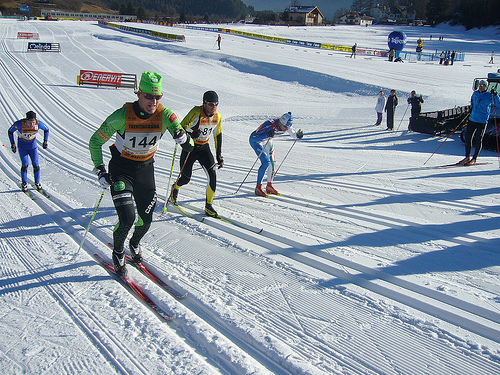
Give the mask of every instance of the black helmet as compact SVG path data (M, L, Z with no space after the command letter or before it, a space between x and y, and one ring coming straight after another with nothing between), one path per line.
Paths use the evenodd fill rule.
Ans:
M28 111L26 114L26 119L29 120L36 120L36 113L32 111Z
M217 93L214 91L208 91L204 93L203 98L203 102L218 102L219 100Z

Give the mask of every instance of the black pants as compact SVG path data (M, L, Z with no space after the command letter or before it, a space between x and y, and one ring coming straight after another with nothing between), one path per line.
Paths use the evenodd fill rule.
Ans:
M139 218L136 224L130 243L135 247L137 246L150 227L157 199L154 175L154 166L152 162L135 166L114 161L112 158L109 164L109 172L112 177L113 183L111 187L111 193L119 221L113 232L114 251L119 253L123 251L124 242L136 218L134 204L134 200Z
M215 192L216 188L216 182L215 161L212 153L208 145L197 148L197 146L190 154L186 162L187 152L182 151L180 159L180 167L184 166L182 174L177 183L178 187L185 185L190 181L192 174L193 166L196 161L198 161L205 171L208 177L208 188L211 189L211 192ZM207 190L207 201L211 201L214 197L209 197L210 193Z
M473 156L473 160L477 158L482 148L482 143L486 128L487 124L478 123L473 121L468 121L465 136L465 156L470 158L471 151L473 145L475 147L475 151Z
M394 111L387 111L386 117L387 123L387 127L392 130L394 127Z

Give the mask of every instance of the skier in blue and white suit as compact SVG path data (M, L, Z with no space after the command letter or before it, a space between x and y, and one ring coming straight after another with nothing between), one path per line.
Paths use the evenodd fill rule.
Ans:
M300 139L304 136L302 130L295 131L292 126L293 118L291 111L284 114L279 118L268 120L259 126L250 136L249 140L250 144L261 161L261 165L258 171L257 184L255 190L255 195L264 196L268 194L279 194L272 184L275 172L275 165L276 157L273 144L273 137L277 135L282 135L287 133L295 139ZM267 170L267 184L265 193L262 187L263 178Z
M43 149L47 149L48 145L49 129L47 125L41 121L36 119L36 113L32 111L26 112L26 118L17 121L8 129L8 134L11 145L12 152L16 154L16 146L14 138L14 133L19 132L17 144L22 165L21 169L22 191L28 191L27 176L27 171L29 164L29 157L33 165L35 186L38 190L42 189L40 182L40 169L38 157L38 148L36 140L36 136L39 130L43 130L44 132Z
M487 90L488 86L488 82L484 80L480 80L477 90L472 93L471 100L471 112L465 132L465 158L461 160L458 164L463 165L472 165L476 163L476 160L482 148L483 139L492 107L500 108L500 97L493 87L489 93ZM475 150L471 160L470 156L471 152L473 145Z

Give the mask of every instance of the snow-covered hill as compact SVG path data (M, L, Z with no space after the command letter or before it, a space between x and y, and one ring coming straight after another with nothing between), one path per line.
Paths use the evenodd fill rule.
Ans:
M453 49L466 52L466 61L447 66L425 62L399 64L361 55L351 60L348 54L265 42L224 34L220 52L213 47L218 33L143 25L186 36L186 43L170 43L101 27L93 22L57 22L0 20L0 117L5 129L0 155L0 369L6 374L500 374L500 203L498 181L498 155L483 149L480 159L488 164L465 168L435 168L461 160L464 147L456 133L423 165L446 138L406 132L409 113L405 100L412 89L424 95L424 112L469 104L472 79L499 69L488 63L490 53L500 45L494 30L470 31L454 28L405 28L411 49L419 36L426 39L424 47L430 50ZM185 217L171 207L161 216L175 145L168 135L162 139L155 163L159 202L151 229L142 244L148 262L166 282L189 296L177 301L130 266L130 274L161 308L176 318L166 324L115 280L93 259L94 252L109 259L108 242L117 219L109 194L105 194L82 248L78 249L102 191L93 175L88 146L90 136L110 113L135 97L132 90L76 85L80 69L135 73L150 69L164 76L165 104L182 118L208 89L219 92L223 127L225 167L219 170L215 208L233 224L201 216L206 180L203 172L197 169L190 184L182 188L178 199L196 218ZM287 154L274 183L284 196L264 199L253 194L256 166L240 186L257 158L248 143L249 134L266 119L292 110L295 128L304 129L304 139L296 143L287 137L275 143L279 164ZM49 150L40 150L42 183L53 196L49 199L37 194L33 201L20 191L19 156L10 151L7 128L31 109L50 127ZM289 28L253 27L254 32L302 39L384 49L390 27ZM400 101L396 114L396 132L373 126L378 89L397 89ZM38 32L42 41L61 43L62 53L26 53L26 41L16 39L17 31ZM444 35L444 41L430 40L429 35ZM174 178L180 169L176 160Z

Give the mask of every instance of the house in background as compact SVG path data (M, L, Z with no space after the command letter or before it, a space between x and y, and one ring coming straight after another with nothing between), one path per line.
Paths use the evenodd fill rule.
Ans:
M369 14L374 18L374 22L378 23L391 24L410 24L415 22L416 16L416 10L411 6L396 6L392 7L382 6L377 6L370 9Z
M291 6L285 9L285 13L287 14L287 20L290 24L307 26L318 26L323 24L324 17L320 10L315 6Z
M374 20L374 18L365 15L355 11L351 11L344 15L339 18L339 23L342 24L358 25L365 26L372 25Z

